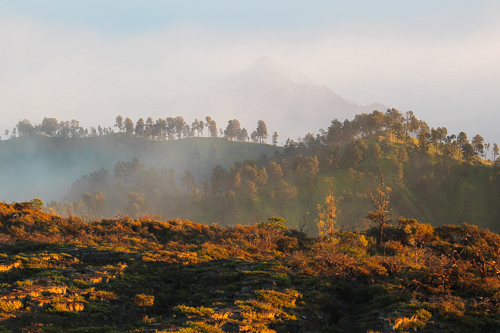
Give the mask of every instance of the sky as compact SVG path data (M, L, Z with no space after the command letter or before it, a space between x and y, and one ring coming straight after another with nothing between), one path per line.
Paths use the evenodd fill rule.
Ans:
M55 117L61 120L78 119L83 126L112 125L117 114L133 118L147 117L174 98L206 89L227 76L245 70L263 55L303 73L317 84L324 84L344 98L363 104L379 102L402 111L412 110L432 127L446 126L449 133L466 132L470 138L479 133L489 142L500 142L498 127L500 121L500 1L427 0L273 1L204 1L102 0L96 1L50 0L0 0L0 93L1 135L5 138L3 128L12 129L18 121L26 118L37 124L45 117ZM171 116L166 109L164 117Z

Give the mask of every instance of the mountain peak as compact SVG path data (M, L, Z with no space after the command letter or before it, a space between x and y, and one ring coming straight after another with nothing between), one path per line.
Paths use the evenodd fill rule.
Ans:
M255 63L257 65L263 65L275 67L280 66L280 65L272 60L271 59L270 57L266 56L262 56L262 57L258 59Z
M267 56L263 56L256 61L253 66L252 66L242 73L249 75L266 76L275 76L281 77L285 79L291 83L309 85L314 85L314 82L305 75L299 72L287 67L280 64L272 60Z

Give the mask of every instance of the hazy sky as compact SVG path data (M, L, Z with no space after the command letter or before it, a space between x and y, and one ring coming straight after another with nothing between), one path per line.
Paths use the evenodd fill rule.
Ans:
M208 87L226 76L246 69L265 54L275 61L306 74L317 84L325 84L343 97L364 104L380 102L403 111L412 110L432 126L447 126L450 134L464 130L470 138L479 132L488 141L500 143L498 127L500 123L500 1L421 0L309 1L192 1L110 0L88 1L0 0L0 110L2 117L1 133L25 117L39 123L46 116L62 120L79 119L84 126L112 125L117 114L133 118L146 117L173 98ZM227 120L218 120L219 124L226 124ZM162 117L173 116L166 111ZM200 110L200 118L207 116Z

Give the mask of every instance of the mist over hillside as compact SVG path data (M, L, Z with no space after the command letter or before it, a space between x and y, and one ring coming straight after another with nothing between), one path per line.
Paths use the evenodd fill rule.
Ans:
M217 165L228 167L236 161L251 158L257 159L263 154L271 155L282 148L269 145L257 145L239 142L230 142L220 138L185 138L181 140L160 141L132 138L120 132L104 136L79 138L50 138L40 135L19 137L13 139L0 141L0 200L9 201L28 201L37 196L45 201L62 199L73 182L85 175L106 168L112 172L117 161L129 161L137 157L148 168L153 166L158 169L165 168L173 168L180 178L185 170L189 169L197 179L208 178L213 168Z
M187 118L202 117L209 114L215 119L231 119L236 118L247 128L253 128L256 119L265 119L271 132L278 131L280 138L280 142L285 142L288 137L294 139L309 132L317 133L320 128L326 129L332 119L352 119L356 114L388 109L385 105L378 103L363 106L344 99L331 90L325 85L317 85L303 74L279 64L266 57L262 57L252 66L244 71L227 77L205 91L195 94L183 96L172 101L165 106L166 112L170 114L181 114ZM218 125L225 127L226 123Z

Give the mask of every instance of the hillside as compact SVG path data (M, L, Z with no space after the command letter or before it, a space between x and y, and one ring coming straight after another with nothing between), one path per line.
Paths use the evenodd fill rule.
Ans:
M127 161L138 157L147 167L154 166L158 168L172 168L181 174L189 168L196 178L208 178L212 169L217 165L228 167L238 160L257 159L263 154L272 155L281 148L268 145L256 145L244 142L231 142L221 138L185 138L181 140L157 141L130 137L121 132L102 136L75 138L47 137L42 135L26 136L0 141L0 198L7 200L30 200L34 197L39 197L46 201L62 199L74 181L87 174L105 168L112 170L118 161Z
M450 135L445 127L431 128L410 111L403 113L396 109L389 109L385 112L362 113L342 122L334 118L327 129L315 135L310 133L297 141L288 139L284 147L256 143L263 140L268 132L264 121L258 121L258 127L250 136L255 143L245 142L250 137L235 119L222 131L210 117L188 125L181 116L155 120L140 118L135 125L131 118L116 117L119 134L110 129L92 128L90 132L80 127L77 120L66 122L45 118L42 124L33 125L26 119L18 124L20 136L0 143L2 195L10 199L39 197L47 202L46 211L66 216L77 215L88 221L105 217L129 216L135 218L147 215L168 219L181 218L208 224L233 225L237 223L252 224L271 216L282 216L292 228L305 223L311 235L318 235L321 209L327 199L335 201L337 225L346 230L364 230L369 223L366 213L371 207L369 194L382 176L391 190L388 207L392 219L409 215L437 227L450 220L472 224L499 232L500 165L498 144L486 143L479 133L469 140L464 132ZM295 72L280 74L298 82L308 80ZM203 134L206 124L212 138L194 137ZM215 138L220 132L225 138Z
M335 232L320 238L308 236L300 231L284 228L282 219L272 218L253 226L237 226L230 228L202 225L185 220L115 219L86 223L77 217L66 218L41 212L41 202L34 201L30 203L0 204L0 253L1 259L0 330L7 332L172 332L192 333L251 332L286 333L346 332L353 333L408 331L435 332L496 332L500 330L499 303L500 288L498 259L500 236L470 225L433 227L413 220L400 219L396 225L387 227L381 248L374 245L379 230L370 229L363 233Z
M73 183L62 203L48 202L48 208L60 214L77 214L88 219L125 215L139 217L145 214L158 215L165 219L180 218L208 224L232 225L236 223L252 224L271 216L281 216L287 220L287 226L296 228L305 223L310 234L318 235L319 205L324 205L328 195L333 196L337 210L336 217L337 225L344 230L363 230L371 223L367 218L366 212L373 208L368 195L383 174L385 185L390 188L389 207L391 218L410 216L436 227L450 222L474 224L498 232L500 227L497 222L500 217L500 164L484 158L486 153L478 135L472 139L477 149L467 140L463 132L459 134L460 140L454 135L444 135L445 128L427 129L424 121L413 120L417 126L411 130L399 111L392 109L385 113L377 111L356 116L352 121L333 121L328 130L316 135L307 134L301 142L289 140L283 149L275 149L275 153L253 158L240 151L233 164L212 166L201 163L186 164L184 168L205 168L201 177L193 177L188 169L176 169L174 178L171 171L158 168L147 168L143 160L124 160L105 170L96 170ZM399 114L398 122L391 123L392 114ZM246 143L247 147L258 149L262 145Z

